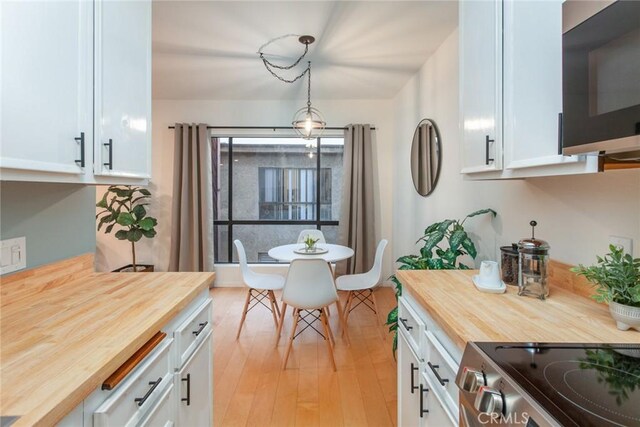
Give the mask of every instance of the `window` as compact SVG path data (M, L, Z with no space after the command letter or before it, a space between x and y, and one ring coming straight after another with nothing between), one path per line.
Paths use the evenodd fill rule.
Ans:
M313 220L316 212L317 189L319 185L316 175L316 169L304 168L282 168L260 167L259 172L259 219L284 220ZM320 172L322 181L326 185L320 185L320 218L326 217L326 211L331 208L331 168L322 168Z
M249 263L274 262L267 255L268 250L275 246L295 242L301 230L312 228L321 229L329 242L336 242L340 207L343 151L344 143L342 138L326 137L315 139L312 146L308 141L297 138L219 137L220 147L218 174L218 194L214 227L215 261L219 263L237 262L233 240L238 239L243 242Z

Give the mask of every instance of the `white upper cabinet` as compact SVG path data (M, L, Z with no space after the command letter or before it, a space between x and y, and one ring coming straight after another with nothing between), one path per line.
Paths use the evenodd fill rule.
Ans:
M501 126L502 110L501 102L502 78L502 6L500 1L461 1L459 14L460 26L460 116L464 149L462 151L463 173L468 173L500 170L502 166L502 130Z
M5 180L116 184L144 184L149 179L151 143L151 1L110 1L69 0L65 1L0 1L1 108L0 113L0 179ZM113 141L110 159L108 145L109 140Z
M460 6L460 99L463 163L462 172L472 179L516 178L597 172L597 157L563 156L559 154L560 138L559 115L562 110L562 0L537 1L517 0L495 0L491 1L461 1ZM496 141L493 148L489 144L488 157L496 160L486 166L486 153L485 134ZM482 103L485 99L489 100L482 111ZM496 138L490 137L493 130Z
M96 175L131 178L150 178L151 84L151 0L143 1L106 1L96 3L95 88L95 122L96 150L94 171Z
M1 27L1 64L0 165L2 172L27 173L31 171L51 172L63 175L72 180L81 181L84 170L81 163L81 135L84 135L85 163L90 170L91 165L92 121L92 35L93 3L82 1L40 2L22 1L0 2Z

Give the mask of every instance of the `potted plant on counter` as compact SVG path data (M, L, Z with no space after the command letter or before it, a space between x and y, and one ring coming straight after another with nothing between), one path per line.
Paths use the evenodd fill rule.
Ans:
M470 267L458 261L459 256L467 255L474 259L477 255L476 247L464 228L465 221L469 218L490 213L494 218L497 214L493 209L482 209L469 214L462 221L448 219L432 224L425 229L424 235L415 243L424 242L419 255L408 255L400 257L396 262L401 264L397 270L436 270L469 269ZM396 306L388 315L386 324L394 335L393 346L394 356L397 349L398 307ZM396 300L402 293L402 285L395 275L389 278L394 283L396 290ZM446 246L442 245L443 241L449 244Z
M153 238L156 234L155 228L157 224L156 218L147 216L146 207L151 194L147 189L126 185L114 185L109 187L96 206L103 209L95 217L99 220L97 228L99 232L104 225L104 232L109 235L117 224L120 228L114 235L119 240L125 240L131 243L132 263L117 269L113 272L154 272L154 266L146 264L137 264L136 260L135 243L144 237Z
M609 248L610 252L602 257L598 256L596 265L587 267L580 265L571 269L574 273L584 276L596 289L596 293L592 296L597 302L608 303L610 312L620 330L626 330L633 328L640 331L640 258L635 259L629 254L625 254L623 249L610 244Z

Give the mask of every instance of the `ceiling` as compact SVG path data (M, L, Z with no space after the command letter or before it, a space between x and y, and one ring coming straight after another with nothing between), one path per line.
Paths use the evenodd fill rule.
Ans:
M457 1L160 1L153 2L153 98L158 99L187 99L256 100L305 98L306 80L288 84L279 81L267 72L257 54L259 48L272 39L288 34L309 34L317 38L304 61L286 75L289 79L303 71L307 59L312 60L312 99L386 99L394 96L457 25ZM274 63L288 65L301 54L304 48L294 36L276 41L264 49L265 56Z

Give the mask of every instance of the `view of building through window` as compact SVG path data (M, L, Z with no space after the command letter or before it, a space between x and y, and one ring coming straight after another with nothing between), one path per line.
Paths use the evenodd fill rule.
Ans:
M313 145L304 139L279 137L236 137L232 138L219 138L220 150L218 173L218 204L216 208L217 216L214 222L214 234L216 263L238 262L232 241L239 238L244 244L249 262L275 262L266 255L271 247L295 242L301 230L312 228L320 228L329 242L336 242L340 207L344 142L342 138L325 137L312 141Z

